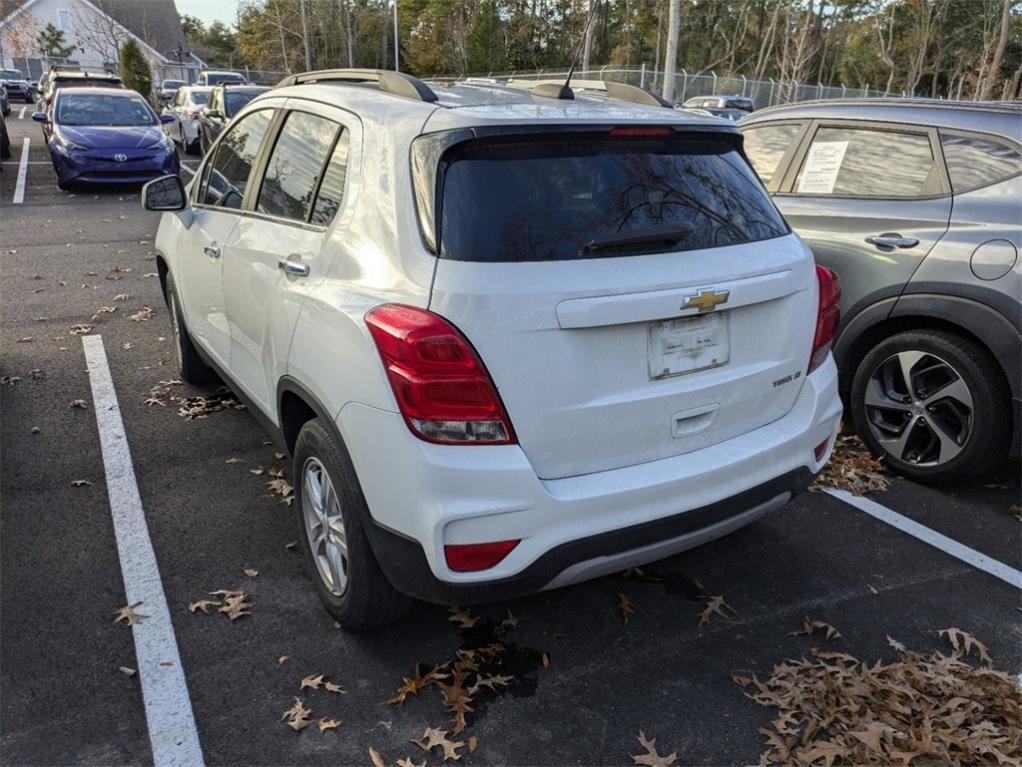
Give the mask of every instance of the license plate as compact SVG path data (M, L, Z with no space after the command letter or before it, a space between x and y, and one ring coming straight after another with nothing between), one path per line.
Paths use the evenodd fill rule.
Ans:
M730 343L728 313L721 312L697 316L653 322L648 326L648 363L649 377L653 380L676 376L725 365L729 361Z

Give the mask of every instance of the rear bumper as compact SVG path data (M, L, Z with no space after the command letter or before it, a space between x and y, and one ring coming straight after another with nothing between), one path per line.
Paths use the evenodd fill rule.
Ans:
M841 413L835 365L830 360L807 378L791 412L775 422L725 442L668 459L560 480L539 480L519 446L443 447L413 438L400 415L352 403L342 407L335 422L347 445L372 516L366 527L374 552L397 589L426 601L468 603L512 597L564 585L669 556L725 534L776 508L805 488L827 460ZM457 573L446 567L443 545L521 539L521 543L497 566L481 573ZM829 439L828 453L818 462L812 450Z

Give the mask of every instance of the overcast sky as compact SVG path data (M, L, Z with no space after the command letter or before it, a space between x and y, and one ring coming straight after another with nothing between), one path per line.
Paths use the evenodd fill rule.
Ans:
M175 0L179 14L197 17L207 25L218 20L230 26L235 26L238 6L238 0Z

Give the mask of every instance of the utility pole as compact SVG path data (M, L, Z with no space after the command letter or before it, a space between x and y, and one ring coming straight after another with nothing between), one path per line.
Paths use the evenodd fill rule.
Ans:
M395 71L400 71L399 58L398 22L398 4L397 0L393 0L393 23L394 45L394 59Z
M670 0L668 28L664 66L664 78L662 95L665 100L673 102L675 95L675 75L680 32L681 0Z

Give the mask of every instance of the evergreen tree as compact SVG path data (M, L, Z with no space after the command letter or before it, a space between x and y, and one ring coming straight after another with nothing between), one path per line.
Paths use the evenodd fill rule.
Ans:
M133 38L127 38L121 46L119 57L120 63L121 77L126 88L137 91L145 98L150 98L153 78L151 69L140 48Z
M47 23L46 27L38 33L37 40L40 51L49 59L63 60L69 58L76 49L76 45L65 45L65 36L63 31L59 29L52 23Z

